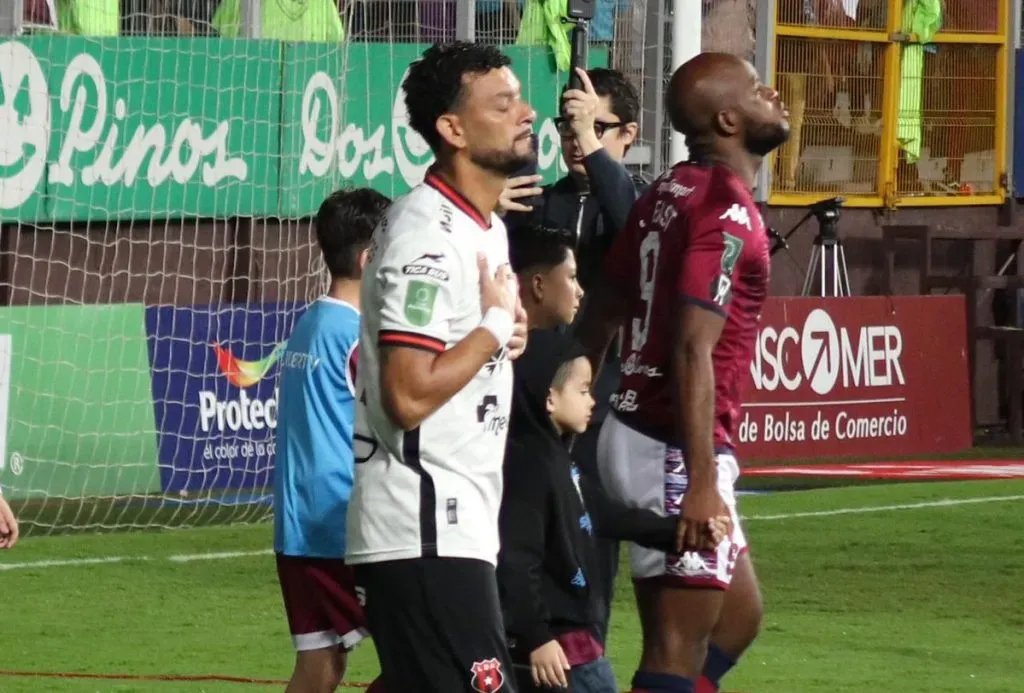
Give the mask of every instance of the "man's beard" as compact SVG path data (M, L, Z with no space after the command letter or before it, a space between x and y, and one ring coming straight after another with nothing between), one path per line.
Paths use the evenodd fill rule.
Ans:
M526 153L518 153L513 149L488 149L470 153L470 157L474 164L485 170L504 176L511 176L527 167L535 164L537 160L537 154L534 150Z
M751 153L762 157L766 156L774 150L787 142L790 135L790 127L787 121L758 125L748 130L745 139L745 148Z

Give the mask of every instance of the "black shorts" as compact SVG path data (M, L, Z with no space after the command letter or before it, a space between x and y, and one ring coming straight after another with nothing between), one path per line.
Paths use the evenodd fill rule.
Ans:
M357 586L365 592L365 607L368 625L378 656L385 690L406 693L515 693L516 687L504 633L494 566L477 559L442 558L421 558L359 565L355 566Z

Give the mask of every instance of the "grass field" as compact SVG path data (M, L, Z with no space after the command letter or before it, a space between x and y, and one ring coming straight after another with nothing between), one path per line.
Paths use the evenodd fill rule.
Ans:
M957 483L899 484L784 492L744 497L740 502L768 606L765 628L757 644L726 681L726 690L747 693L861 693L865 691L1010 693L1024 690L1024 671L1019 663L1024 615L1024 481L977 481ZM292 657L270 553L271 527L262 524L133 534L83 535L30 538L0 558L0 693L249 692L283 690L280 684L166 680L61 679L11 674L21 672L166 676L224 675L273 681L288 678ZM628 581L619 580L609 650L624 690L639 655L639 632ZM376 674L372 647L365 645L353 657L348 680L366 683Z

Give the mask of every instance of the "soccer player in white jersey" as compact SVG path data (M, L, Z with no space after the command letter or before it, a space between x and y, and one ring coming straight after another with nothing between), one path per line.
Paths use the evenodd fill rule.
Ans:
M531 136L535 113L524 100L508 58L495 47L460 42L430 47L411 67L404 83L410 126L429 143L437 159L423 183L395 202L375 232L362 289L364 311L356 441L356 480L348 515L347 563L355 566L386 689L403 693L472 691L488 693L513 690L495 577L503 461L512 388L512 363L525 346L525 320L510 267L505 227L494 211L509 175L535 160Z
M347 665L347 652L367 636L363 609L356 595L353 571L344 564L346 513L354 475L352 442L355 412L355 372L358 360L360 279L366 263L371 234L391 201L372 189L333 192L322 204L314 221L318 242L331 278L330 290L307 309L296 325L281 359L280 406L275 473L274 515L275 523L274 547L285 609L297 656L287 693L331 693L338 687Z

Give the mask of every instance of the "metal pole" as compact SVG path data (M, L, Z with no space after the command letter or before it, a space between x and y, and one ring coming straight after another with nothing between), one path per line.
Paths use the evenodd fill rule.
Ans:
M23 4L23 0L13 0L13 2L5 3L3 7L0 7L0 35L12 35L16 36L21 34L23 30L24 9Z
M475 32L476 4L476 0L456 0L456 16L455 39L472 42L476 41Z
M776 38L775 33L775 19L777 15L777 0L759 0L757 4L757 11L755 33L755 64L762 83L778 88L775 71ZM758 203L766 203L770 194L772 182L772 158L765 160L759 170L756 182L755 198Z
M648 0L649 15L645 41L649 47L653 42L655 55L652 68L648 74L649 61L645 61L645 81L648 86L644 91L654 96L653 121L653 148L652 167L654 175L658 175L667 167L664 159L665 108L664 102L666 59L665 35L667 26L666 7L671 0Z
M1007 180L1007 196L1012 201L1017 195L1015 177L1015 153L1016 149L1015 136L1017 112L1017 55L1021 47L1022 15L1022 0L1010 0L1011 11L1009 29L1012 33L1010 44L1013 49L1008 51L1007 62L1007 78L1008 82L1006 151L1005 155Z
M701 52L702 14L702 0L672 0L671 55L671 72ZM670 163L674 164L687 158L688 152L683 135L674 131L670 135Z
M240 25L238 35L244 38L255 39L259 39L263 37L263 4L264 0L240 0Z

